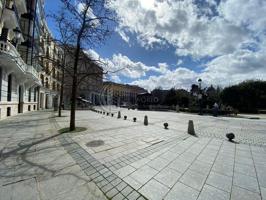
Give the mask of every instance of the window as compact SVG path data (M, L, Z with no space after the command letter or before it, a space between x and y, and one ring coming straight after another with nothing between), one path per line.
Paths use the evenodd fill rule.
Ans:
M34 88L34 102L38 101L37 100L37 88Z
M12 99L12 74L9 74L8 77L8 88L7 97L7 101L11 101Z
M28 102L31 102L31 88L29 88L28 93L29 93L28 96Z

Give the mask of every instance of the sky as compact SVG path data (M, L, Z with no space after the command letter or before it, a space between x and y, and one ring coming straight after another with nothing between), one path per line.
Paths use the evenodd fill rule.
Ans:
M201 77L203 86L212 85L226 87L247 80L253 79L266 80L266 0L112 0L108 8L114 11L119 20L111 37L106 40L104 44L94 49L87 49L91 56L102 59L108 64L105 70L111 71L122 70L108 75L108 80L121 83L135 84L150 90L160 87L164 89L177 88L189 89L192 84L197 84L197 80ZM58 0L45 0L45 7L46 13L56 12L60 5ZM52 33L56 34L56 27L48 17L48 25Z

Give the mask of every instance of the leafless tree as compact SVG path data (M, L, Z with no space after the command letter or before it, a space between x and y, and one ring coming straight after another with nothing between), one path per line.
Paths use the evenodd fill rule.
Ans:
M71 53L73 56L73 63L72 67L69 71L73 78L72 82L71 103L70 126L70 131L73 131L75 128L75 115L76 105L77 87L79 83L78 76L80 75L78 72L78 68L80 60L80 57L84 49L92 48L104 42L105 39L110 35L113 25L111 24L115 22L115 15L109 7L110 0L60 0L62 5L61 11L53 15L53 18L57 24L61 23L60 28L58 25L59 32L63 32L65 36L68 40L67 42L68 46L72 47ZM93 75L90 73L85 73L84 77ZM57 38L57 40L61 41L61 38Z

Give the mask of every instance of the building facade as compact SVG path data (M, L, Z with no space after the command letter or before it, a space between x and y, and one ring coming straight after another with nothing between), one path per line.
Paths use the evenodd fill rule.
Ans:
M58 81L54 81L51 77L54 74L48 76L44 72L44 61L41 62L40 56L44 53L45 49L44 45L41 46L41 40L46 30L45 31L44 6L44 0L0 0L0 7L1 14L0 19L0 119L28 111L32 111L42 108L50 108L52 104L45 103L45 95L42 96L48 87L50 91L57 91L58 87ZM49 50L54 49L53 45L49 45ZM57 77L57 70L56 70L54 77ZM46 84L47 77L48 77L48 84ZM43 106L46 104L50 106Z
M112 82L104 82L104 89L105 103L108 105L126 106L135 105L137 102L137 95L143 93L147 92L145 89L140 87L136 85L121 84Z
M40 39L40 45L43 50L42 55L39 61L42 67L42 71L40 73L40 79L42 84L40 88L39 101L39 109L46 109L57 108L60 95L61 84L62 72L62 65L63 53L61 49L53 40L52 35L49 30L45 20L43 20L41 25L42 35Z
M91 60L89 56L85 53L81 52L80 54L80 58L78 64L77 80L78 84L77 91L77 107L80 108L88 107L90 105L99 105L101 101L101 93L103 86L103 70L101 66ZM69 73L65 73L64 95L64 104L65 108L69 108L70 106L73 77L70 76ZM71 54L66 56L67 63L72 63L71 67L72 66L73 66L74 59Z

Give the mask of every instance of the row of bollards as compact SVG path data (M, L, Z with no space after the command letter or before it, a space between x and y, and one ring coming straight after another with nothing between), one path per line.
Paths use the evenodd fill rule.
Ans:
M196 132L195 132L193 120L189 120L188 122L188 126L187 133L193 136L196 136ZM114 113L107 112L95 110L96 109L91 109L91 110L100 114L106 115L105 114L105 112L108 117L109 115L114 118ZM233 140L235 137L234 133L228 133L227 132L226 137L230 142L234 142ZM149 122L148 121L148 117L146 114L144 117L144 125L147 126L148 126ZM164 129L168 129L169 125L168 123L163 123ZM121 118L121 113L119 110L117 116L118 119ZM137 118L135 117L133 117L133 122L136 122L137 120ZM124 116L124 120L127 120L127 116L125 114Z

